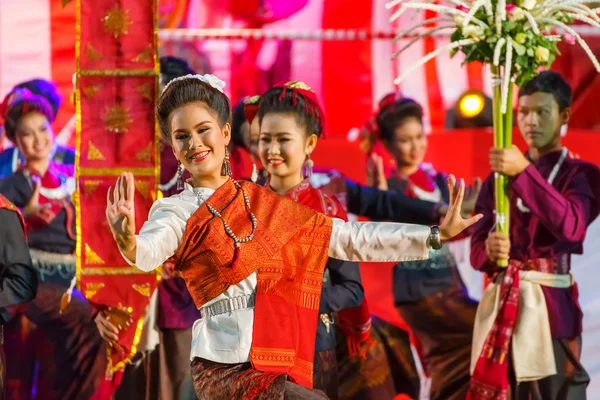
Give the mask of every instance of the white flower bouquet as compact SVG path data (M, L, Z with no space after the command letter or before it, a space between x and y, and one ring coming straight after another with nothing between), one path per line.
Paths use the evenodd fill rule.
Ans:
M586 43L570 25L576 20L600 28L600 7L589 6L592 2L577 0L465 0L416 1L394 0L386 4L387 9L396 9L391 18L393 22L409 9L437 11L438 17L428 19L399 33L395 41L415 33L415 37L394 54L395 58L420 39L441 31L452 31L450 43L428 54L401 74L394 82L398 84L417 68L445 51L449 51L452 56L460 51L466 55L465 63L477 61L490 65L492 76L494 120L494 146L506 148L512 146L513 108L512 104L514 84L520 85L530 80L542 68L549 68L559 53L557 42L564 41L582 46L599 73L600 64ZM495 188L496 198L496 229L505 234L509 233L509 221L508 180L505 176L497 175Z

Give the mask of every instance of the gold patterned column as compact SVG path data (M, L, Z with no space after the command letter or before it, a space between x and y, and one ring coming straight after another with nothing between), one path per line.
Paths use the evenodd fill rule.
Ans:
M116 178L123 171L134 172L136 191L136 210L140 223L149 210L156 196L159 177L159 153L157 124L153 112L158 93L157 16L155 0L77 0L77 37L76 48L77 80L76 85L77 141L76 178L79 186L75 198L77 214L77 273L78 287L97 308L113 314L111 320L123 322L119 342L126 354L120 354L108 347L107 381L112 381L136 352L141 332L144 312L157 283L157 273L144 273L128 265L121 256L112 238L105 219L106 197L108 187L115 184Z

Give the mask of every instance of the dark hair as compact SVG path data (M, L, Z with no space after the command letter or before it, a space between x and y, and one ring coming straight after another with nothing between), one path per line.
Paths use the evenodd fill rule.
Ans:
M156 108L156 113L163 138L167 142L171 143L170 126L170 115L176 109L188 104L198 102L205 102L213 112L220 125L231 122L231 112L229 99L224 93L197 78L188 78L173 81L165 88L158 101Z
M423 115L423 109L417 102L409 98L404 98L385 107L379 111L376 118L378 127L380 132L380 139L385 140L389 140L393 139L395 129L403 125L407 119L413 118L418 120L422 125Z
M160 58L160 73L163 78L162 83L166 85L172 80L178 77L184 76L190 74L196 74L189 66L187 62L183 59L177 57L171 56L164 56Z
M303 126L306 130L308 134L316 134L319 138L323 131L323 127L322 123L323 119L321 108L314 100L304 96L296 90L283 86L276 86L262 95L259 102L258 113L259 123L261 124L265 115L269 113L288 113L294 116L298 125Z
M23 99L11 105L6 114L4 125L6 136L10 141L14 142L16 135L16 128L21 118L33 112L37 112L45 116L50 123L54 121L55 115L50 105L46 99L39 95L32 95L30 94Z
M548 93L552 94L561 111L571 106L572 102L572 90L570 86L559 73L552 71L544 71L537 75L522 86L519 92L519 98L523 96L528 96L538 92Z
M62 102L62 98L56 87L54 83L43 79L33 79L28 81L22 82L16 85L15 88L23 88L28 89L31 93L35 95L39 95L45 98L49 104L55 116L56 116L60 107Z
M246 119L244 102L246 98L242 98L233 108L232 117L232 122L231 139L234 145L243 148L249 148L249 139L247 133L245 136L242 131L242 127L247 123Z

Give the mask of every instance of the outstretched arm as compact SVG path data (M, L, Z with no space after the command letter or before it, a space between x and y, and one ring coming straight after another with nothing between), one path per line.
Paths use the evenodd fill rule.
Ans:
M333 229L330 242L329 257L350 261L361 261L386 262L423 260L429 257L428 240L430 233L430 228L426 226L394 223L361 222L346 222L334 219ZM464 180L457 187L455 177L451 174L448 179L448 185L451 196L450 203L446 217L440 227L440 240L445 241L450 239L481 219L482 215L477 215L468 219L463 219L460 212L464 195Z
M392 262L422 260L429 258L429 251L427 243L431 228L423 225L418 225L382 222L345 222L339 219L334 219L329 251L329 257L341 260L364 262Z
M436 203L413 198L397 193L364 186L347 179L345 181L347 193L347 199L348 211L353 214L366 217L375 220L388 220L407 223L424 224L432 224L440 221L440 209L446 206L441 203Z

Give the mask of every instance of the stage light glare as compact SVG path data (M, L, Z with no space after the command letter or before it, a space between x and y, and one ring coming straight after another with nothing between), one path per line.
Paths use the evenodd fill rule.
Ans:
M481 95L477 94L467 94L460 100L459 107L460 113L463 117L470 118L477 116L483 110L484 106L484 99Z

